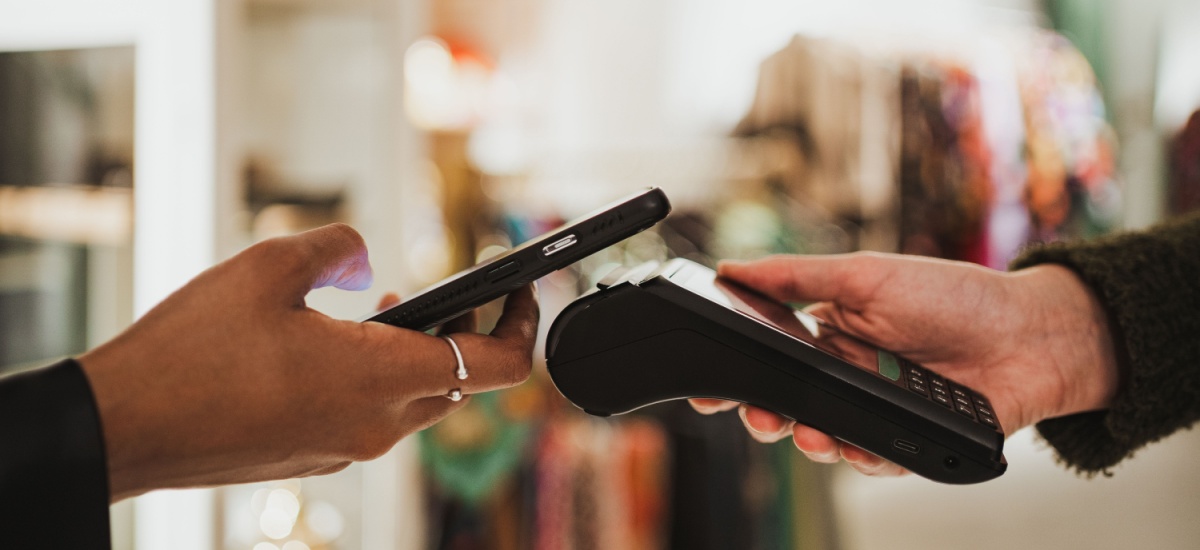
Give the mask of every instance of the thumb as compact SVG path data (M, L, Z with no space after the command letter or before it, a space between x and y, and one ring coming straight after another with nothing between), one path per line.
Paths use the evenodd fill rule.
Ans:
M858 255L796 256L777 255L754 261L721 261L718 267L719 276L759 291L777 300L785 302L817 302L830 301L852 308L858 308L870 298L863 290L875 285L864 284L863 278L873 276L872 270L860 268L859 264L862 257Z
M281 281L281 287L291 294L302 296L313 289L331 286L347 290L364 290L372 284L372 273L365 244L360 234L348 225L338 223L328 225L279 239L280 248L290 259L287 265L294 267L285 274L287 280Z

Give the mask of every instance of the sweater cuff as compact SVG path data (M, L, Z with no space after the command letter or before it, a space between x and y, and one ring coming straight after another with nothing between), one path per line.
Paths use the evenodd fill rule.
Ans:
M1051 262L1069 268L1091 289L1105 308L1118 365L1122 374L1121 384L1110 409L1045 420L1036 425L1042 437L1055 449L1061 461L1083 473L1094 474L1106 471L1145 445L1191 425L1200 417L1200 371L1195 362L1200 356L1200 286L1200 216L1192 216L1142 232L1119 234L1089 242L1048 244L1028 250L1012 263L1013 270Z
M16 548L110 548L108 479L103 438L97 410L88 380L77 361L69 359L51 366L0 378L0 536L1 546Z

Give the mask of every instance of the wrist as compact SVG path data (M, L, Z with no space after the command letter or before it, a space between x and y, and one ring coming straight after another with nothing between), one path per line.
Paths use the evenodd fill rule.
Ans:
M1034 361L1041 360L1059 381L1058 397L1043 411L1038 420L1107 408L1112 404L1120 384L1120 373L1106 309L1090 288L1069 268L1055 264L1042 264L1013 273L1028 284L1026 295L1031 301L1027 310L1030 314L1030 329L1041 333L1032 335L1030 341L1043 344L1027 347Z
M110 494L110 502L114 503L146 492L149 488L139 488L136 478L140 469L137 464L135 445L137 438L129 435L137 430L138 416L130 411L137 403L129 398L128 388L130 381L121 377L122 366L113 362L110 343L82 355L77 359L92 388L103 434Z

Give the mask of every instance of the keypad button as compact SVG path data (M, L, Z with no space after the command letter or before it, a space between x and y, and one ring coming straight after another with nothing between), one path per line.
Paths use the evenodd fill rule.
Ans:
M896 357L900 367L900 375L904 377L904 381L910 390L917 393L978 422L995 429L1000 428L988 401L981 395L971 390L901 357Z

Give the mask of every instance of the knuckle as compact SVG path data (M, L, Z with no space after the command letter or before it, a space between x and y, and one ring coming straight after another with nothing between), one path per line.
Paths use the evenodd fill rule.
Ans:
M353 462L346 461L337 464L321 472L321 475L327 475L337 473L342 471L349 467Z
M856 271L860 270L867 271L874 269L883 261L884 257L880 253L873 251L856 251L849 255L851 265Z
M530 354L526 353L524 347L522 346L510 350L504 354L500 366L500 370L503 377L502 382L507 386L513 386L518 385L524 382L530 377L532 370L532 362Z
M540 300L536 298L536 290L535 292L535 299L530 301L530 316L533 326L532 331L536 337L536 327L541 315L541 307Z
M304 252L286 238L272 238L257 243L251 246L247 251L260 267L268 267L274 271L290 274L303 270L307 263Z
M365 247L365 241L359 232L352 227L344 223L338 222L327 225L330 232L337 236L337 238L344 240L356 247Z
M423 430L436 424L453 412L466 405L470 397L465 395L464 400L456 403L447 401L437 408L422 410L420 415L416 415L409 419L410 431L414 432Z
M355 438L350 444L347 453L348 457L352 460L358 462L368 461L376 459L387 453L395 445L395 439L381 432L376 432Z

